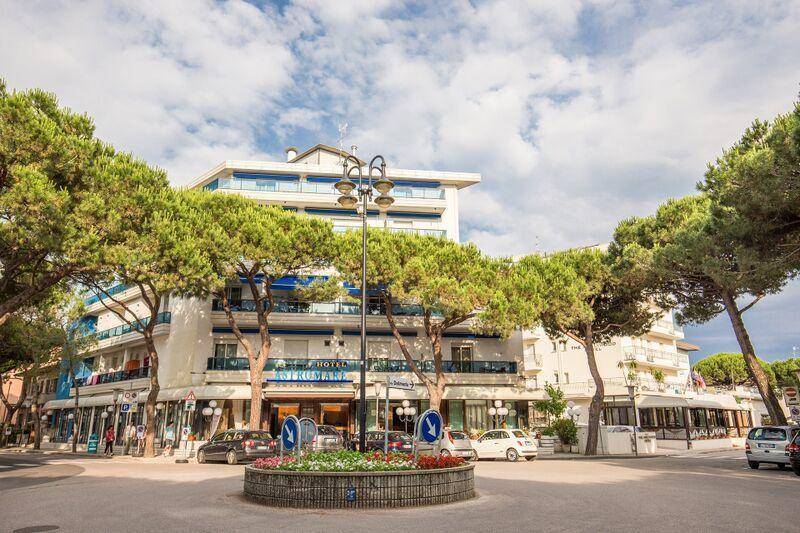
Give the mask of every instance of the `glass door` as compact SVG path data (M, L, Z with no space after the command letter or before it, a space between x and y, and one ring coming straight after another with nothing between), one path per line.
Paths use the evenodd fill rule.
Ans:
M300 412L300 403L272 403L271 410L269 431L274 436L279 435L284 419L289 416L292 415L299 418Z

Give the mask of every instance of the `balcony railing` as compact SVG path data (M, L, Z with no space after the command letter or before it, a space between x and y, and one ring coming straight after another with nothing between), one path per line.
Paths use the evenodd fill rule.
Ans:
M654 325L664 329L668 330L673 333L683 333L683 328L677 324L675 322L661 319L655 321Z
M360 304L347 302L311 302L276 300L273 312L284 313L317 314L331 314L354 315L360 314ZM420 316L424 313L421 306L415 305L393 304L392 311L395 316ZM229 304L233 312L255 312L255 300L244 299L242 300L230 300ZM367 304L367 314L377 316L384 315L386 309L385 304ZM225 311L220 299L213 299L212 304L212 311Z
M306 193L339 195L340 193L333 187L333 183L288 181L269 179L256 179L248 178L244 179L234 177L218 179L218 188L223 189L252 191L259 192L299 192ZM397 186L392 191L393 196L400 198L444 199L444 190L440 188Z
M123 292L128 289L132 287L131 285L119 284L107 289L106 292L109 295L114 295ZM88 297L84 301L84 305L89 306L98 302L106 297L106 295L101 293Z
M414 228L392 227L385 228L369 228L372 229L378 229L387 230L394 233L403 233L439 237L446 237L448 233L444 230L434 229ZM361 230L359 226L334 226L332 230L336 233L345 233L352 230L355 231Z
M132 370L112 372L84 377L75 379L75 384L80 387L84 386L97 385L150 377L150 366Z
M102 340L127 334L137 330L131 328L130 324L125 324L97 332L95 335L96 340ZM156 317L156 324L161 324L170 323L171 319L171 312L161 312ZM145 327L150 321L150 317L135 322L141 327Z
M443 370L447 373L516 374L517 363L513 361L475 361L469 362L443 361ZM359 360L354 360L304 359L279 359L267 360L264 371L287 370L303 370L317 367L319 363L326 364L334 363L337 370L348 372L357 372L359 367ZM249 362L247 358L228 358L210 357L207 361L207 370L228 371L249 370ZM412 372L407 362L403 360L367 359L367 372ZM423 372L434 373L433 361L417 362Z
M623 347L623 355L626 360L638 361L679 366L688 364L688 356L684 354L680 354L675 352L670 352L634 346Z

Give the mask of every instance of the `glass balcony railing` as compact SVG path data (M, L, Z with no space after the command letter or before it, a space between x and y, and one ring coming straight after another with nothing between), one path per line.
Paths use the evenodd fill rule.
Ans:
M218 180L217 188L222 189L262 192L298 192L316 194L326 194L337 195L341 194L334 187L334 182L289 181L270 179L239 178L234 177L230 178L222 178ZM396 186L392 191L392 195L397 198L444 199L444 190L440 188L423 187Z
M150 366L126 371L119 371L100 374L75 379L75 384L79 387L104 384L150 377Z
M358 371L359 360L301 359L272 359L267 361L264 371L287 370L299 371L334 364L336 369L348 372L354 372ZM517 362L511 361L443 361L443 370L447 373L515 374L517 370ZM406 360L367 359L367 372L412 372ZM207 361L207 370L231 371L236 370L249 370L249 361L245 358L232 358L210 357ZM427 373L434 373L433 361L422 361L421 370Z
M356 315L360 314L360 304L347 302L308 302L276 300L273 312L284 313L317 314L333 314ZM392 308L393 314L397 316L420 316L424 313L421 306L413 305L394 304ZM233 300L229 302L232 311L239 312L255 312L255 300ZM386 307L382 304L367 304L367 314L378 316L385 314ZM224 311L223 305L219 299L213 299L212 304L212 311Z
M673 366L680 366L688 364L688 356L683 354L635 346L623 347L623 354L625 359L628 360L661 364L665 364Z
M384 228L376 227L370 227L370 231L376 229L383 230L387 230L394 233L402 233L424 235L438 237L446 237L448 233L444 230L432 229L393 227ZM334 226L333 229L334 233L345 233L348 231L359 231L361 227L355 226Z
M124 324L116 327L100 331L95 333L96 340L102 340L131 333L134 329L128 324ZM161 324L170 323L171 319L171 312L161 312L156 317L156 324ZM137 321L142 327L146 326L150 321L150 317Z
M119 284L109 288L106 292L110 295L114 295L123 292L131 287L131 285ZM89 306L107 297L103 294L90 296L84 299L84 305Z

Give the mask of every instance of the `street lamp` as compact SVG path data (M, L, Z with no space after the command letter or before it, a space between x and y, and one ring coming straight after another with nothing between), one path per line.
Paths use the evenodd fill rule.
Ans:
M500 400L494 400L494 406L489 408L488 411L489 416L493 418L494 429L497 429L503 421L504 421L505 417L509 415L510 411L509 409L503 406L503 402Z
M579 417L581 411L581 407L577 405L571 400L567 402L567 409L566 411L568 416L574 421Z
M397 407L395 411L400 420L400 421L404 423L404 429L407 434L407 423L413 421L416 414L416 408L410 406L410 402L407 400L402 400L402 407Z
M360 428L359 439L359 451L364 452L366 448L366 317L367 291L366 282L367 256L367 208L369 200L373 199L373 189L380 194L372 200L381 210L385 210L394 203L394 198L388 194L394 186L393 182L386 177L386 166L384 158L380 155L376 155L369 163L368 174L365 181L362 171L361 161L348 153L343 162L342 178L334 186L341 195L338 199L338 203L345 208L356 208L361 199L362 238L361 317L361 339L359 405L358 419ZM351 180L351 175L355 169L358 174L358 184ZM373 182L373 169L380 173L378 179ZM348 168L350 161L354 165ZM380 159L380 166L375 164Z

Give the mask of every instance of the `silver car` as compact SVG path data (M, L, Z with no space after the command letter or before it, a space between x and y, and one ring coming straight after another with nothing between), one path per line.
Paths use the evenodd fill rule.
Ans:
M344 449L344 440L338 431L334 426L326 425L319 425L317 428L318 432L310 447L311 451L319 452L322 451L336 451Z
M749 466L753 469L758 469L761 463L775 464L782 471L789 463L789 454L787 449L795 434L800 428L787 426L764 426L751 429L746 440L745 451Z
M467 459L471 459L475 458L475 453L471 444L468 434L462 431L445 429L442 437L437 444L438 454L445 456L461 457Z

